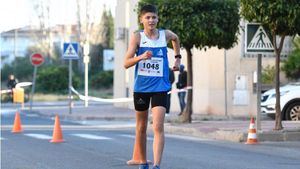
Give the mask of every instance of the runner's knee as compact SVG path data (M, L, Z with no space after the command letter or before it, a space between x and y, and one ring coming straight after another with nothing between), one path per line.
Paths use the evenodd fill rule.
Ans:
M153 131L156 133L160 133L164 132L164 126L160 124L153 124Z

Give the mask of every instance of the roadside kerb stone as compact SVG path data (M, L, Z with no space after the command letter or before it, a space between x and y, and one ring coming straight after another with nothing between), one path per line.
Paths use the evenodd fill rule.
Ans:
M167 133L180 135L184 135L198 137L207 139L224 140L235 142L240 142L244 141L245 135L245 134L246 133L237 131L231 130L221 130L217 129L209 131L202 131L198 129L200 128L186 127L183 125L166 124L165 127L165 132Z
M259 141L300 141L300 130L296 129L294 130L290 130L272 131L267 131L259 132L258 137Z

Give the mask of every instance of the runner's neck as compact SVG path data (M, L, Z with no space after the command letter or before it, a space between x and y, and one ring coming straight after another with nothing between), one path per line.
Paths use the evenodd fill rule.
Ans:
M158 29L155 29L151 30L144 30L144 32L147 38L152 39L150 40L155 40L159 38L159 33Z

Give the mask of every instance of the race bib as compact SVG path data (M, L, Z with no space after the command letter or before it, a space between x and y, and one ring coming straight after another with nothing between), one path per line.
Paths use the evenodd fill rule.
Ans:
M163 58L158 58L152 57L151 59L145 60L140 61L138 67L138 75L149 76L158 77L162 77L163 75Z

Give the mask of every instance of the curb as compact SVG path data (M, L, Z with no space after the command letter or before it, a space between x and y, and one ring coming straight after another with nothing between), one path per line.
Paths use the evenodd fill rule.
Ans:
M202 132L195 128L185 127L181 126L177 126L165 125L165 132L170 134L174 134L191 136L203 138L207 139L222 140L236 142L244 142L247 138L247 136L246 134L247 133L230 130L224 131L226 130L217 130L209 133L205 132Z
M300 141L300 129L293 129L295 130L290 130L272 131L266 131L260 132L258 133L258 137L259 141Z
M233 129L228 129L212 131L208 133L206 132L199 131L198 129L189 127L179 126L175 126L168 124L169 125L165 125L165 132L170 134L174 134L191 136L204 138L209 139L220 140L243 143L242 142L247 142L248 133L245 131L236 131ZM293 130L271 131L262 131L257 133L258 141L261 142L265 142L270 141L274 142L293 141L300 141L300 129L297 129Z

